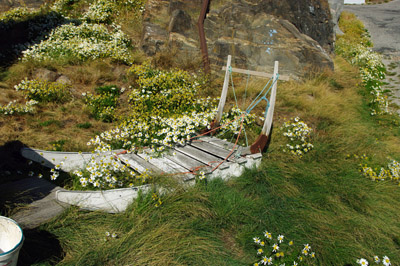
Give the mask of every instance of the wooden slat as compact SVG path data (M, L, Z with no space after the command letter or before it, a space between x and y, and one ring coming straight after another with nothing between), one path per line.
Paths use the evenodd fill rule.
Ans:
M273 76L273 74L268 73L264 72L260 72L256 71L247 70L236 68L231 68L233 73L234 72L243 74L247 74L261 77L272 78ZM286 75L279 75L279 80L285 81L289 81L290 79L290 77ZM224 67L221 69L224 71L228 68Z
M200 138L200 140L205 141L211 144L224 149L228 151L230 151L234 148L234 144L230 142L220 139L213 137L209 137L208 136ZM235 149L239 148L241 146L236 146Z
M185 146L183 147L175 147L175 151L176 150L189 156L207 165L212 165L221 161L221 159L217 157L191 146Z
M231 153L230 155L231 151L225 149L212 144L205 141L193 141L190 145L205 152L207 152L221 159L226 159L229 155L228 161L232 161L232 162L236 161L236 157L232 156L235 152L234 150L232 154Z
M185 181L194 178L192 174L187 174L188 170L167 158L161 157L156 157L154 158L149 156L145 154L138 154L141 158L146 159L152 164L157 166L159 168L166 174L178 174L183 173L180 176L184 178Z
M145 160L146 160L153 165L157 165L157 167L165 173L175 173L179 170L177 170L167 164L162 160L164 158L154 158L148 155L142 153L140 154L136 154L140 157Z
M166 156L166 158L176 163L189 171L200 167L206 174L211 173L212 168L199 161L196 160L178 151L176 151L174 155L170 155Z
M147 168L150 172L150 170L158 174L162 172L159 168L152 164L148 162L139 156L133 153L129 154L122 154L117 156L124 162L124 163L129 164L132 168L140 173L142 173L146 171Z
M234 144L225 140L220 139L213 137L204 137L200 139L220 148L227 149L225 150L230 151L233 149L234 145ZM245 157L235 158L235 162L241 164L246 163L247 161ZM240 153L240 152L243 148L244 147L240 146L236 145L235 150ZM231 157L236 155L235 154L234 152L231 156Z

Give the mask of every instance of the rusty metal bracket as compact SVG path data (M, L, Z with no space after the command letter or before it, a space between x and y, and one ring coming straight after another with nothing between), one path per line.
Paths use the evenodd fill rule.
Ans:
M210 2L212 0L203 0L203 2L201 12L198 21L198 26L200 42L200 46L202 54L202 59L204 66L204 70L206 74L210 74L210 64L208 54L207 46L204 29L204 21L208 12L209 12Z

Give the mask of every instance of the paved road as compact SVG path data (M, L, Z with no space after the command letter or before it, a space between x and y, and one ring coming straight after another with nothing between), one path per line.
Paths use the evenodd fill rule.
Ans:
M387 89L391 91L389 99L400 107L400 0L394 0L388 3L373 5L345 5L344 10L354 13L364 24L371 36L374 46L373 50L383 54L383 63L385 64L388 71L385 81L387 85L383 86L383 90ZM393 107L393 111L397 111L400 116L400 108Z
M370 33L374 44L374 50L386 55L400 56L400 0L394 0L388 3L373 5L345 5L344 10L349 11L356 14L359 19L363 21Z

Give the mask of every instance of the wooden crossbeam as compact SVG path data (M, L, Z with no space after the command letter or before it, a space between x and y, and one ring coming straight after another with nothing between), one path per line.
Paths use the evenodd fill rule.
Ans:
M268 73L264 72L254 71L242 69L236 68L231 68L232 72L238 73L245 74L262 77L271 78L273 77L273 74ZM290 79L290 77L286 75L279 75L279 80L285 81L289 81ZM225 66L221 69L225 71L226 71L227 68Z

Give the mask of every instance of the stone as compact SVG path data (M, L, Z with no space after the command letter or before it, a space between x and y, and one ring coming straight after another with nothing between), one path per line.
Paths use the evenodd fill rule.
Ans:
M70 79L66 76L64 75L62 75L56 79L56 82L61 83L67 85L71 85L72 83Z
M167 43L168 37L168 31L164 29L159 25L147 22L144 22L143 33L141 44L141 47L146 54L150 56L152 56L161 51L163 46Z
M192 21L190 15L186 12L182 10L177 9L172 12L168 30L170 33L173 32L184 33L188 30L192 28Z
M343 35L343 33L340 29L338 25L338 22L340 18L341 12L342 14L344 4L344 0L328 0L330 6L330 10L332 17L332 21L334 24L334 31L336 35Z
M34 76L35 79L47 81L53 82L56 81L59 76L59 75L57 72L53 71L43 68L40 68L36 70L33 76Z
M325 8L329 4L324 0L309 0L309 5L297 4L302 10L308 7L308 13L302 16L307 18L300 28L291 21L296 21L296 12L291 11L294 7L294 2L290 0L282 1L267 1L275 4L276 8L271 10L260 0L233 0L226 4L211 2L210 10L204 23L204 27L211 67L219 72L221 68L225 64L228 53L234 56L232 66L259 71L272 72L274 60L280 61L280 73L299 77L309 70L333 68L333 63L329 55L334 40L331 33L333 32L330 11ZM201 59L197 22L201 7L201 1L169 1L159 0L157 6L155 0L150 0L146 10L146 21L143 29L144 33L142 43L143 50L151 56L159 52L178 51L174 54L173 59L180 62L186 58ZM314 32L309 25L314 24L315 35L325 33L325 37L321 37L319 42L306 33ZM283 18L284 10L289 14L284 15L289 19ZM327 25L321 25L322 21ZM325 44L326 50L321 43ZM164 18L165 14L169 18Z

